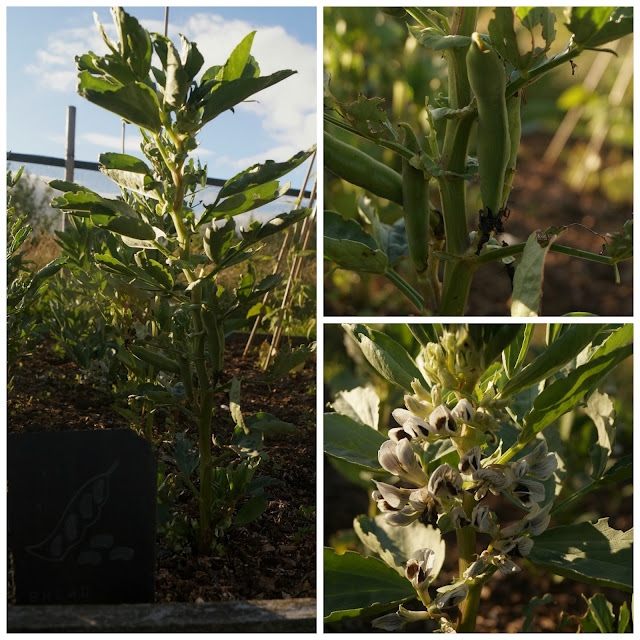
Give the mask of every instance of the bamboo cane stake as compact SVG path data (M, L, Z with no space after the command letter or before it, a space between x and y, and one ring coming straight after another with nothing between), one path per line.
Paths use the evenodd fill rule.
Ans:
M286 232L272 275L279 273L284 260L292 232L292 228L288 228ZM310 158L306 174L304 178L302 186L295 204L295 208L299 207L303 199L305 190L315 161L316 151L314 151ZM247 355L261 321L262 311L257 316L253 327L243 352L243 358ZM264 295L262 303L262 308L264 308L270 296L271 291L267 291ZM310 207L314 196L313 192L310 196ZM294 229L299 226L297 223L293 228Z
M553 137L543 157L543 163L553 166L580 119L584 111L584 106L581 105L570 109L566 114L564 118ZM586 90L591 92L595 91L611 61L608 56L601 55L596 57L586 74L583 86ZM610 44L610 49L616 51L620 41L616 41Z
M275 330L270 349L269 349L263 369L267 369L270 363L272 354L278 349L281 340L285 310L287 309L289 295L292 290L295 281L300 273L303 260L303 255L297 255L294 260L285 290L279 313L278 322ZM305 219L305 223L309 223L302 229L301 236L303 242L301 250L301 254L307 249L314 225L316 213L315 207L313 213ZM317 181L316 177L310 199L310 206L315 199Z

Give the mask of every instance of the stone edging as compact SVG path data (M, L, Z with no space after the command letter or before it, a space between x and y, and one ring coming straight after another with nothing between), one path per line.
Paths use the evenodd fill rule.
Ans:
M112 633L133 632L162 633L197 632L211 633L234 632L297 632L316 633L316 600L312 598L297 599L214 602L197 604L187 603L98 605L32 605L7 607L9 633L21 632L85 632Z

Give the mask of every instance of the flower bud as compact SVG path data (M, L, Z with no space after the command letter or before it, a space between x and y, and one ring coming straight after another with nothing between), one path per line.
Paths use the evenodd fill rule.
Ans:
M486 549L477 559L476 561L469 565L463 574L463 578L467 579L472 578L484 572L484 571L490 562L491 558L489 553Z
M434 408L431 403L419 399L411 395L405 395L404 398L405 405L410 412L415 416L426 421Z
M442 404L442 388L440 384L434 384L431 389L431 401L432 405L436 407Z
M420 400L433 404L432 399L432 394L427 390L424 387L417 378L412 381L411 386L417 398Z

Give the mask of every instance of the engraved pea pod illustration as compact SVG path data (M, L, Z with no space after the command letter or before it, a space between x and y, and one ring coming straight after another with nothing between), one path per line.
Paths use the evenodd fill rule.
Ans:
M106 472L92 477L83 484L70 499L60 519L50 534L39 543L25 547L27 552L41 559L52 562L61 562L74 547L81 542L88 527L97 521L109 495L109 479L119 464L116 460Z

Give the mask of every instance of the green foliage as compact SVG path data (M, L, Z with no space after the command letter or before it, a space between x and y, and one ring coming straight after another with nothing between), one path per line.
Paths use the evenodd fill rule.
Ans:
M31 265L24 257L26 251L25 244L32 231L32 226L27 223L28 213L16 212L13 202L13 190L19 182L22 174L22 168L14 175L8 170L7 175L7 207L6 262L7 284L7 352L9 369L16 362L20 354L26 353L35 343L38 337L37 324L37 317L33 309L37 300L43 296L48 286L48 280L58 272L66 261L66 258L58 258L36 272L31 269Z
M616 401L599 389L631 354L633 325L588 324L549 325L546 346L541 344L534 325L419 325L408 327L416 340L404 347L387 334L403 335L396 325L374 329L366 325L343 325L353 361L374 365L357 370L370 383L348 389L333 387L335 399L324 419L325 452L338 470L361 487L376 482L373 498L382 514L355 517L354 526L363 554L381 559L325 550L325 622L394 610L398 612L375 620L374 626L397 630L412 620L436 618L447 628L473 632L482 586L498 568L506 576L521 569L513 561L519 554L544 569L579 582L631 591L632 585L633 530L620 531L609 526L608 517L549 527L551 517L600 486L619 487L631 478L632 456L616 453ZM574 462L562 440L562 419L582 411L590 420L591 443ZM439 585L434 596L427 591L431 581L437 579L445 552L443 535L456 530L460 573L451 584ZM482 502L487 492L486 477L499 478L504 472L506 481L489 486L494 496L501 494L526 512L517 522L504 523ZM410 612L399 605L408 600L396 578L403 577L427 610ZM569 473L584 473L584 465L591 466L591 481L576 492L569 487ZM448 614L447 599L460 598L463 616L457 620ZM547 603L545 598L531 601L522 631L530 630L534 606ZM492 538L484 552L477 554L476 534ZM408 384L400 371L414 371ZM385 427L390 409L393 417L385 438ZM552 508L556 496L570 496ZM571 440L572 455L577 456L577 444ZM331 349L325 370L331 370ZM406 408L395 408L402 397ZM394 387L402 392L399 396L389 392Z
M276 235L312 213L301 207L263 223L255 221L237 232L234 217L274 201L288 191L289 183L281 184L278 179L297 167L314 152L303 150L284 162L256 164L226 181L213 203L204 205L204 213L197 219L194 207L206 182L207 170L188 156L197 148L197 136L206 124L262 90L290 77L295 71L285 70L261 77L257 60L250 54L254 31L240 42L223 65L208 67L197 82L196 78L205 62L196 45L181 37L181 52L165 36L148 32L121 7L111 10L119 39L112 41L101 24L96 24L109 52L101 56L90 52L77 57L79 94L89 101L140 127L144 160L126 154L108 153L100 155L101 171L120 187L121 197L108 199L83 186L55 179L50 185L62 193L53 205L74 218L74 228L59 237L64 250L73 260L72 272L80 285L95 288L91 304L103 305L102 316L116 327L113 350L128 372L127 382L118 391L135 405L147 408L146 435L152 437L153 416L159 407L185 414L198 429L198 480L190 486L197 491L200 512L197 524L198 550L206 553L232 521L235 506L250 489L258 459L243 459L243 453L227 448L223 456L240 456L240 460L219 468L212 463L211 430L215 396L229 388L223 381L226 333L242 324L257 301L280 283L280 276L259 277L252 260L267 238ZM238 522L248 523L266 508L264 496L258 491L236 516ZM242 263L243 272L236 287L222 286L219 274ZM185 443L177 443L183 483L191 483ZM255 430L261 439L263 423L256 419ZM184 527L191 532L194 523L182 520Z
M532 234L526 243L502 249L495 237L504 231L503 219L509 216L507 204L515 172L522 127L522 91L563 63L573 70L574 60L588 49L597 49L632 32L632 9L576 8L566 10L568 32L574 34L560 54L549 55L557 35L557 13L547 8L494 8L485 34L476 33L478 9L454 8L445 15L437 10L406 7L390 12L363 8L325 9L325 166L327 170L324 255L337 268L358 273L363 282L380 280L367 275L385 276L408 300L413 311L427 315L463 316L474 272L485 264L499 259L515 268L511 314L520 318L539 315L544 266L549 250L613 266L617 278L617 262L630 257L617 242L606 257L553 243L567 226ZM466 186L478 173L483 207L481 216L469 215ZM420 58L426 73L421 92L415 89L409 72L414 59ZM380 220L395 230L394 245L386 247L379 236ZM371 196L375 217L368 216L357 204L362 189ZM444 82L442 64L435 64L436 58L447 63L448 92L441 92ZM476 127L475 159L468 155ZM438 189L439 203L430 184L431 178ZM469 221L478 219L477 228L469 227ZM404 21L407 32L398 30Z

